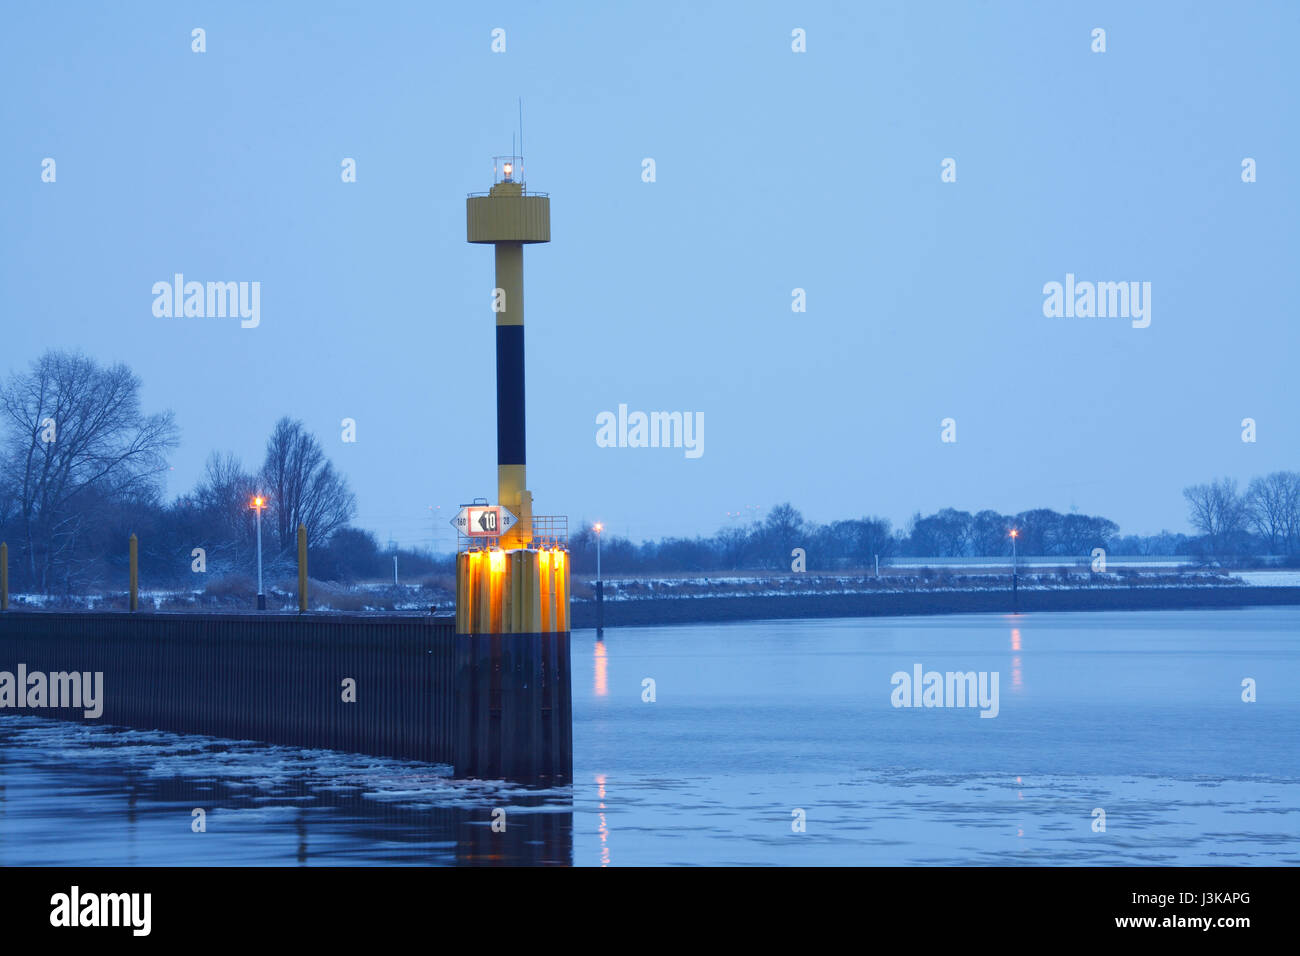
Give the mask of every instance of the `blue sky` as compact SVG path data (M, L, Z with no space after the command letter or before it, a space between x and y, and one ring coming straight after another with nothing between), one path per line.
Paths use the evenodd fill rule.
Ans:
M0 283L5 293L0 374L22 367L47 347L78 347L101 361L126 360L142 378L147 409L173 409L183 433L168 493L192 488L209 450L233 450L254 466L279 415L303 418L355 487L361 525L408 545L429 544L436 512L444 546L456 504L496 493L491 249L465 243L465 193L491 186L491 156L509 152L522 96L528 185L552 195L552 243L525 252L530 481L538 513L564 513L636 537L714 532L735 511L789 500L815 521L877 513L901 525L914 510L1048 507L1107 515L1133 534L1187 529L1184 485L1300 467L1296 406L1297 194L1295 175L1300 4L1044 3L824 4L719 4L120 4L9 5L0 19ZM179 272L196 281L260 281L262 323L154 317L152 285ZM1151 325L1137 330L1124 318L1045 318L1042 286L1069 273L1081 280L1151 282ZM703 412L706 451L597 447L595 416L618 408ZM343 157L357 160L357 183L340 182ZM1257 420L1258 442L1241 442L1242 418ZM342 418L357 420L357 443L341 442ZM1242 158L1256 159L1258 182L1241 182ZM806 289L807 313L791 312L791 289ZM957 442L940 442L940 421L956 419ZM43 158L57 160L57 182L40 182ZM957 182L939 181L944 158L957 160ZM806 30L807 53L791 52L792 29ZM206 30L206 53L191 52L192 28ZM491 30L506 30L506 52L493 54ZM1091 52L1095 27L1106 29L1106 53ZM656 160L656 182L642 182L643 158Z

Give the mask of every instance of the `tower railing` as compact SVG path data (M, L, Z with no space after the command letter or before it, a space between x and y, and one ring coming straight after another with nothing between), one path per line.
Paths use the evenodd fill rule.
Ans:
M568 520L567 515L533 515L533 540L536 547L559 547L567 549L568 543Z
M522 190L522 195L527 196L548 198L550 193L526 189L526 185L520 183ZM468 198L490 197L491 193L487 191L480 191L467 193Z
M568 515L535 515L533 519L532 536L527 545L533 548L553 548L557 547L568 550ZM500 536L470 536L457 531L457 553L472 550L491 549L500 548Z

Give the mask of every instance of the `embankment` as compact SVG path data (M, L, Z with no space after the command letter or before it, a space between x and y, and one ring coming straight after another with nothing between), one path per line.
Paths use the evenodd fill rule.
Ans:
M775 619L954 614L967 613L1010 613L1013 609L1010 589L890 592L764 596L706 597L606 601L604 611L606 628L614 627ZM1300 605L1300 587L1123 587L1019 590L1015 609L1023 612L1117 610L1152 610L1230 608L1264 605ZM570 619L574 629L595 627L595 602L574 600Z

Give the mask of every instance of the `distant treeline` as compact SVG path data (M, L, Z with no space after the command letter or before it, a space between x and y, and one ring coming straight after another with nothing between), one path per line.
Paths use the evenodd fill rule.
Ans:
M1231 479L1190 487L1183 492L1191 508L1190 522L1201 534L1193 536L1165 531L1155 535L1120 535L1118 525L1106 518L1041 508L1010 515L986 509L975 513L946 508L927 516L916 513L904 529L892 529L887 518L869 517L818 524L809 522L789 503L775 506L763 521L723 529L710 537L670 538L636 544L627 539L608 536L601 542L601 567L605 573L720 572L731 570L790 570L795 548L803 549L806 569L826 571L873 568L877 556L883 562L895 557L1012 557L1011 530L1017 531L1016 551L1023 556L1090 557L1094 548L1103 548L1109 555L1144 556L1186 556L1190 563L1234 563L1249 556L1278 555L1295 564L1300 555L1300 472L1280 472L1253 481L1243 495ZM596 535L588 525L570 539L573 569L580 574L595 572Z
M262 529L264 564L269 583L294 574L298 524L307 527L311 577L331 581L391 580L395 556L401 581L452 571L450 557L380 546L373 533L350 526L356 512L355 495L302 423L283 417L273 426L260 467L249 471L234 455L213 453L196 488L170 501L163 500L163 475L179 434L170 412L147 414L139 406L139 379L124 365L103 366L79 353L50 351L0 385L0 540L8 542L12 590L73 595L125 587L128 536L138 534L143 586L197 588L217 577L256 576L256 514L249 504L256 493L267 497ZM773 507L765 519L723 528L710 537L668 538L638 544L607 534L602 542L602 569L613 574L790 570L794 548L803 548L808 571L865 568L892 557L1009 556L1014 527L1020 554L1086 558L1096 546L1124 555L1185 555L1192 561L1232 562L1248 555L1278 555L1293 563L1300 557L1300 472L1278 472L1252 481L1243 493L1230 478L1185 489L1194 535L1121 536L1116 523L1101 517L1034 509L1009 516L988 510L973 513L947 508L929 516L915 515L903 530L883 518L865 517L815 525L788 503ZM588 526L570 538L575 573L595 572L596 538Z

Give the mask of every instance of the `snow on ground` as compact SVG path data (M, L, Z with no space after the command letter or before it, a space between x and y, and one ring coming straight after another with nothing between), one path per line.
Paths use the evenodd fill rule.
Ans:
M1300 586L1300 570L1261 570L1236 572L1235 576L1241 578L1247 585L1269 587L1295 587Z

